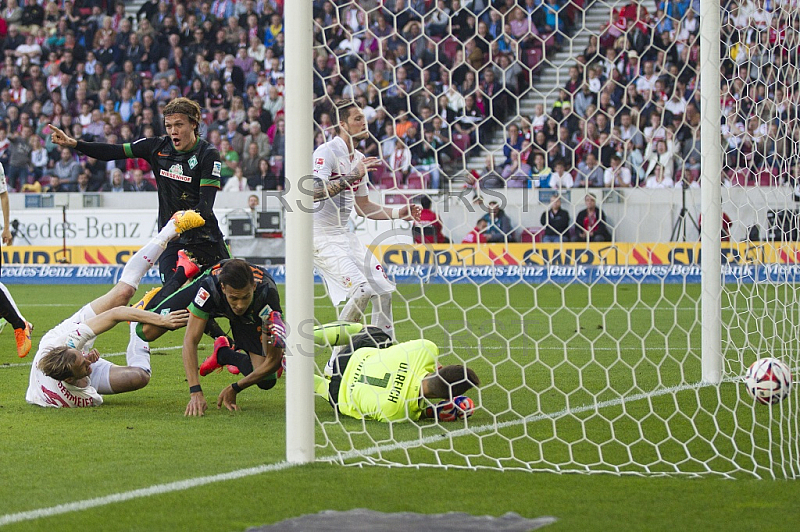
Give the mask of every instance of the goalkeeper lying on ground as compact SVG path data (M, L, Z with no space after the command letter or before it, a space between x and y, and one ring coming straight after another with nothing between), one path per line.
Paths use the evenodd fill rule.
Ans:
M479 378L473 370L460 365L451 365L437 368L436 359L438 348L429 340L415 340L392 345L391 340L380 328L368 327L365 331L352 337L350 346L345 347L335 360L333 375L330 381L315 375L315 393L324 397L342 414L359 419L372 419L385 422L415 420L435 417L442 421L452 421L471 415L474 409L474 401L461 395L471 388L480 384ZM446 399L435 406L425 406L425 399Z

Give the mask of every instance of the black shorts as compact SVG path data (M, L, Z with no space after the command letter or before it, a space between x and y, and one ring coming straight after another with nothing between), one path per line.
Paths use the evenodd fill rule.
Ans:
M229 249L224 241L203 243L204 244L184 244L174 241L169 243L159 259L159 269L162 283L166 283L173 274L177 263L179 250L185 250L197 261L202 271L226 258L231 258Z

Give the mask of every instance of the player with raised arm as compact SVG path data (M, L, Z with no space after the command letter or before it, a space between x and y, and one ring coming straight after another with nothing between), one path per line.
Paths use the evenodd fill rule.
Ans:
M336 137L316 148L313 157L313 170L315 182L314 237L314 264L322 277L334 306L347 301L339 316L340 320L355 322L362 320L368 304L372 302L371 323L393 338L394 334L391 301L394 285L388 279L382 266L353 233L348 232L347 223L354 208L358 215L375 220L401 219L418 221L421 208L417 205L408 205L398 208L380 206L369 199L367 173L379 164L376 158L367 158L354 147L369 134L364 113L355 102L348 101L337 105L338 121ZM333 360L338 352L335 348L325 374L330 374ZM333 183L338 195L328 194ZM343 184L335 185L348 180L347 187Z
M167 312L167 307L178 308L186 304L185 295L189 295L188 309L190 313L183 344L183 361L190 392L190 400L185 411L185 416L202 416L208 407L198 379L223 366L235 366L245 377L228 386L218 395L217 408L224 406L229 410L239 410L236 400L237 394L253 384L266 391L275 386L284 353L286 334L281 314L280 297L273 279L266 270L240 259L222 260L208 272L163 302L153 312ZM212 354L198 367L197 349L208 319L225 316L230 322L234 346L223 335L215 340ZM157 327L143 327L142 334L148 338L160 332Z
M32 326L21 314L13 298L5 285L0 282L0 317L12 325L14 331L17 353L20 358L27 356L31 348L31 334ZM0 162L0 205L2 209L3 221L2 241L3 245L10 245L13 239L10 228L10 211L9 200L4 168ZM2 254L0 254L0 265L2 265Z
M53 142L61 146L67 146L96 159L107 161L129 158L143 158L151 165L158 187L159 212L158 216L159 228L163 227L175 212L192 209L200 213L206 223L202 227L184 234L176 241L170 243L159 261L159 265L163 286L160 293L153 295L147 306L152 307L179 288L201 268L208 267L230 256L213 211L216 194L220 187L221 162L219 153L213 145L198 136L202 110L196 102L182 97L171 100L163 109L166 136L140 139L134 142L121 144L93 143L73 139L51 124Z
M378 328L368 326L367 330L352 337L350 346L345 347L334 361L334 371L330 380L315 375L315 393L328 399L332 407L344 415L358 419L370 419L384 422L405 421L416 421L422 418L436 418L440 421L454 421L472 415L475 402L463 395L469 388L480 386L480 380L474 370L460 365L437 366L438 347L428 340L415 340L392 345L391 339ZM428 399L444 399L438 405L426 404Z
M28 403L46 407L76 407L97 406L103 403L102 394L122 393L139 389L147 385L151 374L149 345L135 335L136 322L148 323L171 330L184 326L188 320L188 312L184 309L163 315L126 306L134 294L142 277L159 258L170 242L185 232L203 225L204 219L195 211L181 211L174 214L159 233L127 262L119 281L109 292L82 307L79 311L48 332L42 339L32 365L26 399ZM99 353L92 349L96 337L124 321L130 321L131 333L126 355L127 366L118 366L99 357Z

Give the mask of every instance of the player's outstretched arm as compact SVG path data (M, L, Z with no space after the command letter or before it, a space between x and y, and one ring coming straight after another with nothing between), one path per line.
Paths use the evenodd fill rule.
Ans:
M199 367L197 355L197 348L202 338L207 322L208 321L191 314L185 332L182 355L187 382L190 388L190 400L185 411L185 416L203 416L207 408L207 403L200 387L199 378Z
M361 160L354 172L335 180L325 180L315 176L314 183L314 202L333 197L352 186L355 183L366 176L368 172L377 168L381 164L378 158L371 157Z
M355 201L355 209L358 214L369 219L380 220L400 219L410 221L420 221L421 206L414 204L409 204L401 208L392 208L382 206L371 201L368 196L356 196Z
M265 357L263 363L253 369L251 373L235 383L238 391L231 384L220 392L217 403L218 408L224 407L231 411L240 410L236 403L236 396L239 391L259 382L268 375L277 371L281 364L285 351L286 333L280 312L272 311L262 317L262 351Z
M144 323L155 325L173 330L185 326L188 320L189 313L185 309L174 311L167 315L161 315L131 307L119 306L110 309L86 321L86 325L97 335L101 334L109 330L119 323L126 321Z
M106 143L78 141L68 135L57 127L51 124L48 126L51 130L51 139L53 143L59 146L75 149L78 151L96 159L105 161L123 159L128 158L123 145Z

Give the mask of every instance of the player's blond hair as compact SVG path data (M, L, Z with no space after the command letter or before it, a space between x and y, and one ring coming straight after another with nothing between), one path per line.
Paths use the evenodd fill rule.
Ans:
M192 121L195 127L195 133L199 135L199 124L201 120L201 109L198 103L185 97L180 97L174 99L167 103L163 110L163 115L164 117L175 114L184 114Z
M73 377L73 365L75 361L75 357L69 355L69 348L66 346L60 346L52 349L40 359L37 365L40 370L46 375L56 380L61 381Z

